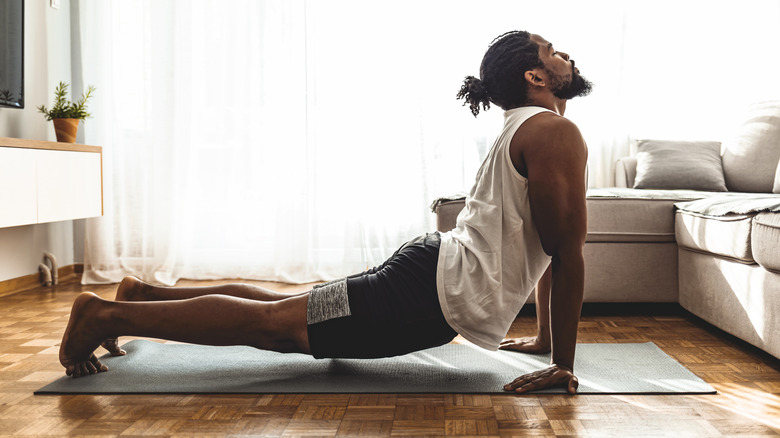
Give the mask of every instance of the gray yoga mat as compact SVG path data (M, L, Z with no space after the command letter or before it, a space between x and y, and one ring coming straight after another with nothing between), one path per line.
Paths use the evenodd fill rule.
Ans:
M109 367L109 371L80 378L63 377L38 390L36 394L198 393L489 393L494 394L505 393L502 386L523 374L547 367L550 355L532 355L504 351L490 352L470 344L450 344L394 358L364 360L346 359L314 359L308 355L275 353L246 347L216 347L185 344L165 344L144 340L134 340L122 346L129 354L121 357L101 356L101 361ZM580 383L578 393L583 394L648 393L715 393L714 389L663 352L653 343L629 344L577 344L575 371ZM542 392L564 393L562 388Z

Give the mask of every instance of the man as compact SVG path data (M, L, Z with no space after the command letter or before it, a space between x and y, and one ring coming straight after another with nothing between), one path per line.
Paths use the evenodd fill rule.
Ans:
M274 351L307 353L317 357L386 357L446 344L458 334L487 349L501 348L522 351L552 351L552 365L546 369L522 376L504 387L518 393L549 387L563 387L573 394L579 385L573 372L574 350L583 290L583 249L586 225L584 172L588 153L584 141L575 125L563 117L567 100L591 90L566 53L556 52L544 38L524 32L511 32L496 39L485 54L480 70L481 79L467 77L458 97L465 98L475 116L492 103L505 110L505 128L483 164L454 231L428 234L406 243L380 267L291 296L248 285L234 284L201 288L158 288L128 276L120 285L113 303L86 292L76 298L60 349L60 360L68 375L76 377L107 370L93 352L101 344L115 355L124 355L115 338L130 335L212 345L247 345ZM502 340L537 281L540 333L536 338Z

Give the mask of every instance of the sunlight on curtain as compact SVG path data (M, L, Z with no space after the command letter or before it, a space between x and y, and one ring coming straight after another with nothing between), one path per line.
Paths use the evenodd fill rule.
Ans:
M570 102L566 116L578 123L589 145L591 186L610 185L613 160L630 152L630 140L641 137L694 137L719 138L735 107L778 89L766 70L778 65L763 54L763 47L778 48L778 2L741 3L739 8L707 2L653 2L397 1L389 3L338 0L198 1L179 2L74 0L80 34L83 83L98 86L92 118L85 128L86 143L104 145L105 217L87 221L84 283L115 282L127 274L170 285L180 278L248 278L300 283L343 276L383 262L402 242L434 228L435 219L427 207L437 197L469 190L478 167L502 125L502 111L495 107L475 119L454 97L465 75L478 75L481 58L492 39L506 31L520 28L541 34L575 59L583 74L597 84L591 97ZM751 81L729 86L730 67L749 60Z

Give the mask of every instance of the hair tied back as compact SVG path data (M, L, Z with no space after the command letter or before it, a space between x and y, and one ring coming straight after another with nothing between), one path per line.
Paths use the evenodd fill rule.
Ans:
M457 95L457 99L465 99L463 106L468 104L472 114L476 117L480 111L480 103L483 110L489 109L490 105L488 94L483 81L473 76L467 76L464 80L460 90Z

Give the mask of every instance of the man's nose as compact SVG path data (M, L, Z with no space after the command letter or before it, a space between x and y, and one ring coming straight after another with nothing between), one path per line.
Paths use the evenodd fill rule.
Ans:
M564 58L564 59L568 61L569 59L569 55L567 53L558 51L559 55Z

